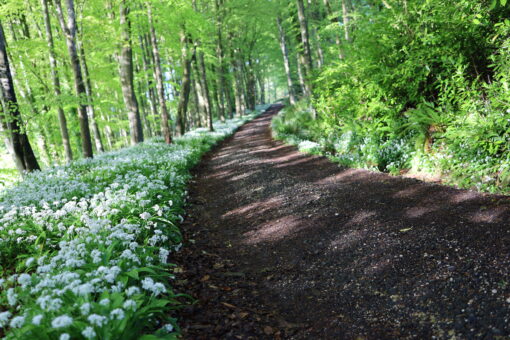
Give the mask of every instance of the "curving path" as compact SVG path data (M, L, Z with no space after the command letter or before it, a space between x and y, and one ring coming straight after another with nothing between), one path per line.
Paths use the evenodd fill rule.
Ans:
M419 339L504 339L510 335L510 198L502 196L487 195L363 170L342 168L322 157L309 156L272 139L269 125L272 117L282 107L274 106L263 115L242 127L236 134L209 153L195 170L196 177L191 184L188 216L183 226L188 244L178 257L177 289L198 298L197 304L180 312L184 336L189 339L398 339L414 338Z

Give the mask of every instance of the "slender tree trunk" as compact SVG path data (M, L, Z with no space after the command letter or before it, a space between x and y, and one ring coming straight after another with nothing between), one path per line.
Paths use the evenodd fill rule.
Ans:
M161 61L157 41L152 15L152 10L150 5L148 5L148 14L150 29L151 44L152 46L154 67L157 89L157 93L160 107L161 111L161 131L166 143L169 144L172 142L172 138L169 126L169 113L167 108L164 90L163 76L161 66Z
M234 84L233 88L234 90L235 106L235 110L238 116L243 116L245 113L244 109L243 96L244 89L243 87L241 71L241 67L239 59L239 50L235 47L231 47L231 58L233 78Z
M324 53L321 44L321 39L316 27L313 27L312 31L316 39L316 45L317 59L316 57L317 66L320 70L324 64Z
M209 86L207 80L207 72L205 64L204 55L200 48L200 41L195 41L195 46L196 54L196 74L197 82L200 86L201 95L203 103L203 107L205 111L205 118L210 131L214 131L213 124L213 111L212 104L209 90ZM196 0L192 0L192 5L195 12L200 13L200 11L198 8Z
M225 94L227 101L227 109L228 115L230 119L234 118L235 108L235 102L234 87L235 81L233 76L232 79L228 79L227 84L225 88Z
M159 115L157 108L157 101L152 77L149 75L155 73L152 67L153 65L153 58L150 47L149 39L146 34L142 37L140 34L139 39L143 54L143 59L142 57L144 71L145 75L145 79L147 86L152 118L157 121L157 118Z
M0 115L0 133L2 134L6 148L9 154L12 158L18 170L18 172L22 173L24 171L22 162L16 155L14 149L12 141L12 136L5 121L4 113L5 111L4 103L2 97L2 111ZM1 97L1 90L0 95Z
M97 122L95 110L93 104L93 96L91 82L87 64L85 51L83 46L80 42L78 45L79 52L80 50L81 63L84 79L85 88L87 96L88 101L87 108L94 138L96 149L100 153L104 152L104 148L102 140L101 135Z
M225 67L224 55L223 42L223 32L222 34L223 26L223 10L222 6L223 4L223 0L215 0L216 20L216 32L217 36L216 41L216 56L218 61L217 74L217 80L219 112L220 117L225 118L228 105L225 90L226 92Z
M181 63L183 71L181 85L177 116L177 123L180 135L184 135L186 131L186 116L190 92L191 78L191 59L188 55L187 37L183 28L180 32L181 52Z
M189 120L190 124L188 126L188 130L192 129L196 127L202 127L202 121L201 116L203 112L199 98L197 79L192 76L191 79L191 98L193 102L193 110L190 110Z
M49 12L47 0L41 0L41 3L43 10L44 21L46 30L46 38L49 51L49 59L54 92L54 93L58 101L61 97L61 90L60 79L58 74L57 63L55 55L53 37ZM57 106L57 110L62 140L66 162L70 162L73 158L66 117L63 109L59 102Z
M214 113L215 111L217 115L220 120L224 122L225 118L221 113L219 101L218 86L218 85L215 78L214 80L210 82L211 90L211 101L214 108ZM217 75L217 71L215 66L213 65L209 65L209 74L216 75Z
M260 94L260 104L265 104L266 100L265 95L265 87L264 80L263 76L259 74L257 78L258 84L259 84Z
M80 132L83 155L85 158L89 158L93 157L92 145L90 132L86 105L83 102L86 97L86 92L78 54L76 46L76 20L73 0L66 0L67 6L67 22L65 21L60 0L54 0L61 28L64 33L69 54L74 77L74 83L76 94L79 100L78 109L78 115L80 128Z
M108 148L110 151L113 147L113 145L115 138L114 134L110 126L110 120L108 115L106 115L106 120L107 124L105 125L105 129L104 129Z
M257 90L257 86L254 71L253 59L249 56L246 62L242 61L243 68L245 72L246 76L246 100L249 110L254 111L256 106Z
M292 75L290 67L289 56L286 40L285 31L284 31L280 17L276 17L279 34L279 40L281 51L283 56L284 68L287 80L290 104L295 105L297 101L295 96L294 89L294 85L292 79Z
M350 16L349 18L350 13L349 12L351 4L350 5L350 0L342 0L342 12L344 29L345 39L348 42L350 42L350 32L349 34L350 26Z
M11 139L15 157L17 159L16 164L19 164L19 172L39 170L40 168L26 133L22 129L23 124L15 92L7 54L6 43L3 28L0 21L0 82L3 98L9 111L5 113L7 117L6 122L7 128L11 135Z
M296 57L297 57L297 66L298 76L301 92L301 94L306 96L308 91L303 70L302 61L301 55L298 53Z
M202 87L202 83L200 81L200 77L198 65L198 58L196 58L196 62L192 63L192 70L193 74L192 78L194 83L195 92L195 96L197 100L197 118L199 116L200 126L204 126L202 124L203 119L201 118L207 116L207 109L204 95L204 91ZM196 56L196 46L194 50Z
M310 76L313 68L313 63L311 55L311 51L309 34L307 18L305 14L305 10L303 0L296 0L297 4L299 25L300 27L301 40L305 64L304 64L306 76Z
M119 58L120 66L120 75L122 91L125 103L128 113L131 137L131 143L135 144L143 142L143 131L140 116L137 98L136 98L133 79L133 61L131 41L131 26L129 18L129 9L124 0L120 3L120 12L121 38L122 44L121 53Z
M203 94L205 102L205 106L207 114L208 126L210 131L214 131L213 122L213 116L212 103L208 84L207 77L207 71L203 52L199 51L197 60L198 68L200 75L200 81Z

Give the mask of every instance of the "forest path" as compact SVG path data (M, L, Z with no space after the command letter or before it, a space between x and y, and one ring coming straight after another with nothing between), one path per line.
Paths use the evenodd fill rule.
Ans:
M306 155L271 138L270 123L272 117L282 107L275 105L257 119L245 125L233 136L209 153L195 170L196 178L191 182L189 214L182 227L189 243L178 256L177 290L191 294L199 300L197 304L180 312L184 336L189 339L246 339L250 338L341 339L450 338L455 335L461 338L493 338L510 335L510 198L483 194L362 170L343 168L322 157Z

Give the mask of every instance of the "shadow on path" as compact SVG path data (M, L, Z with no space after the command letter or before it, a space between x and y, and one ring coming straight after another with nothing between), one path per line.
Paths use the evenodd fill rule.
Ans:
M184 335L188 338L318 338L341 339L448 338L493 338L510 335L510 231L508 221L510 214L510 199L503 196L488 195L362 170L343 168L322 157L305 155L271 138L270 123L272 117L282 107L274 106L269 111L244 126L233 136L211 152L195 170L196 177L190 188L191 204L183 228L188 238L196 242L179 255L183 272L179 288L199 298L199 304L182 312Z

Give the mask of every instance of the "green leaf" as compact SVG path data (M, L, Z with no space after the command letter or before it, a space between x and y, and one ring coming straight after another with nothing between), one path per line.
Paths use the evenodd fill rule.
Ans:
M133 278L138 280L139 279L138 270L134 269L126 273L129 277Z
M161 338L157 336L153 335L145 335L141 337L140 340L161 340Z

